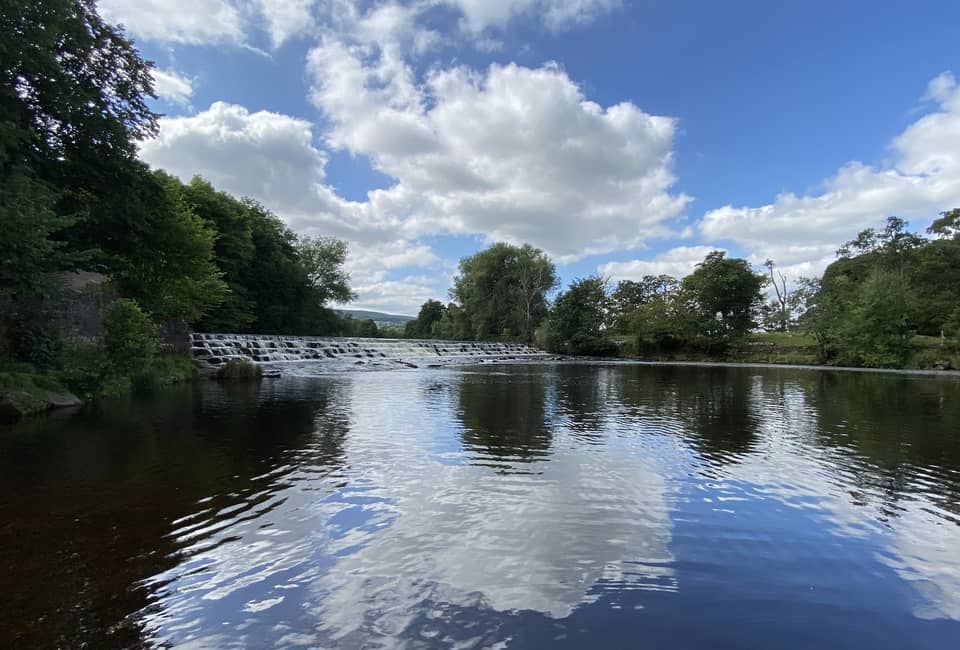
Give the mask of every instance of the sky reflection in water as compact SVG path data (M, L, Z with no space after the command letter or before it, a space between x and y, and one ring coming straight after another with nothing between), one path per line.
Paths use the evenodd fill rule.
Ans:
M353 373L264 382L260 387L202 384L195 389L72 419L42 421L0 437L3 519L6 585L46 583L36 594L14 596L0 622L0 640L42 643L56 640L208 647L334 646L347 647L531 647L596 644L612 647L811 647L945 647L960 636L960 387L956 380L779 369L739 369L569 364L426 371ZM62 613L53 627L37 620L49 611Z

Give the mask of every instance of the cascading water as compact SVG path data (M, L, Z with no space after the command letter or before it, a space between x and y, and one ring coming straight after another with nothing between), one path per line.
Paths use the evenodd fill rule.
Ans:
M244 359L261 364L296 362L315 367L329 368L349 366L371 367L411 367L544 358L543 352L529 345L517 343L473 342L424 340L352 338L195 333L190 336L194 359L213 365L219 365L234 359Z

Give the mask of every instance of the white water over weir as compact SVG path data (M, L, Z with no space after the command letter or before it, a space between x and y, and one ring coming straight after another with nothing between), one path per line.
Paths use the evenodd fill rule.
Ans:
M255 335L204 333L195 333L190 336L194 359L213 365L223 364L233 359L243 359L262 364L289 362L301 362L330 367L358 366L367 367L415 367L516 360L532 360L546 357L543 352L529 345L517 343L395 339L319 337L276 335Z

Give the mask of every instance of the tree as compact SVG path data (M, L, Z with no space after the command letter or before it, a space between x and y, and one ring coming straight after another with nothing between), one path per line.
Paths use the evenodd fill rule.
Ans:
M300 237L297 243L297 254L309 284L313 291L313 298L319 305L324 306L331 302L346 303L356 299L356 294L349 288L349 274L343 269L347 255L347 247L346 242L332 238L322 238Z
M955 208L949 211L940 212L940 218L934 221L932 225L928 228L927 232L943 239L960 239L960 208Z
M685 278L682 286L695 328L708 348L714 345L726 346L741 339L756 325L755 317L762 301L761 290L765 281L763 276L754 273L745 259L728 259L723 251L713 251L698 265L693 273Z
M45 184L22 173L0 176L0 231L3 235L4 242L0 250L0 298L6 296L16 299L45 294L51 290L50 274L73 266L82 256L66 250L66 242L53 237L72 224L72 220L58 215L55 210L55 194Z
M908 287L898 274L878 269L873 271L857 292L856 297L846 314L839 328L838 336L839 358L841 363L851 365L865 365L873 367L899 367L903 365L909 352L912 333L910 324L911 296Z
M206 331L245 332L256 319L256 305L250 297L247 284L250 264L256 251L252 236L255 213L239 200L225 193L216 191L210 183L199 177L194 177L191 182L183 187L183 194L194 213L216 232L214 251L215 262L229 291L215 311L206 314L196 327Z
M520 247L499 243L461 260L451 293L471 323L473 338L480 340L517 336L524 340L532 340L533 332L547 314L547 295L557 284L555 266L543 252L528 245Z
M451 302L445 308L441 319L439 323L435 324L436 332L438 338L448 340L472 340L473 334L470 321L462 308L455 303Z
M541 335L542 339L541 343L551 351L575 354L594 355L610 354L615 348L612 342L603 336L604 325L608 317L609 301L607 294L608 280L599 276L591 276L586 278L575 280L566 291L560 294L555 301L546 324L546 329Z
M215 231L195 214L184 197L183 188L178 180L162 172L155 172L150 179L145 179L144 190L149 189L152 209L144 218L138 232L132 233L123 253L114 255L111 260L111 274L125 295L136 299L158 322L179 321L192 325L221 303L228 290L213 259Z
M0 4L0 150L0 208L4 229L3 282L10 294L35 291L51 271L70 269L91 261L91 242L79 236L81 225L100 218L102 212L91 208L124 193L128 177L123 171L136 164L136 142L155 133L157 116L146 106L147 97L153 97L152 64L142 60L130 41L98 16L94 0L8 0Z
M92 163L99 169L116 159L134 159L137 141L155 134L158 117L146 106L147 97L154 97L152 63L146 62L119 29L101 20L93 0L8 0L0 8L0 94L0 165L12 160L29 165L42 180L69 182L72 172L81 172L73 178L81 185L89 172L84 166Z
M626 280L620 281L611 296L611 328L624 334L629 328L629 324L635 311L654 300L674 294L679 288L680 284L678 280L668 275L646 275L639 281Z
M404 336L407 338L433 338L439 331L439 325L442 319L445 314L446 308L441 302L434 300L427 300L420 308L417 318L406 323L404 330Z
M774 260L768 259L763 264L768 270L769 283L773 286L776 298L766 305L764 311L764 324L766 329L784 332L789 328L793 320L793 315L791 309L791 297L785 276L775 268Z

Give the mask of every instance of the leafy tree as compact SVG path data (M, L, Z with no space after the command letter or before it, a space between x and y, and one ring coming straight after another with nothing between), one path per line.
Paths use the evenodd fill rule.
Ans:
M89 171L84 166L93 164L98 170L118 159L132 160L136 154L136 141L155 134L157 117L147 106L146 99L153 96L152 64L141 59L138 52L120 30L99 18L94 0L6 0L0 8L0 85L0 165L12 160L29 165L40 178L50 182L57 180L72 189L81 189Z
M157 329L147 314L142 311L135 301L127 299L120 299L111 303L104 311L104 327L103 346L108 364L108 372L115 376L127 376L147 369L153 361L157 348Z
M55 209L56 196L45 183L32 178L22 172L0 177L0 230L3 234L4 243L0 250L0 299L5 295L14 299L46 294L51 290L50 274L73 266L82 256L68 251L66 242L52 238L71 224L72 220L58 215Z
M302 237L298 240L296 250L300 263L305 271L307 280L312 290L312 299L322 306L326 306L329 302L345 303L355 299L356 295L349 287L349 276L343 267L347 256L347 247L346 242L332 238L320 238Z
M198 329L209 331L245 332L256 319L256 305L250 297L247 284L249 280L249 266L256 251L253 240L253 221L256 217L255 212L239 200L225 193L216 191L208 182L199 177L195 177L183 189L184 197L195 214L216 232L214 251L216 265L223 275L228 291L220 305L212 312L205 315L197 325Z
M575 280L566 291L560 294L555 301L545 328L541 335L542 342L550 351L577 354L609 354L615 349L611 341L603 336L604 325L608 316L609 300L607 295L608 281L600 276L593 276Z
M627 331L636 336L637 351L645 350L662 351L678 347L683 342L684 330L683 313L678 313L678 303L676 294L657 296L629 313L627 321Z
M435 324L435 330L438 338L448 340L472 340L473 334L470 321L463 309L455 303L451 302L445 308L439 323Z
M451 293L471 323L472 339L485 340L517 335L524 340L532 340L534 329L547 314L547 295L557 284L555 266L543 252L528 245L520 247L499 243L483 251L461 260Z
M899 367L903 365L910 350L911 327L910 323L911 297L909 289L905 282L895 273L878 269L873 271L864 283L858 288L856 297L841 322L838 333L839 361L844 364L878 367Z
M125 253L112 257L112 273L124 294L133 297L159 322L178 321L193 324L219 304L228 290L213 259L215 231L196 215L185 198L182 186L178 180L162 172L156 172L143 186L149 188L153 206L135 236L130 236Z
M428 300L420 308L417 318L406 323L404 329L404 336L407 338L431 338L440 332L439 325L446 311L446 307L441 302L434 300Z
M614 330L624 333L629 329L629 323L632 319L632 313L654 300L672 295L679 289L680 284L678 280L668 275L646 275L639 281L624 280L619 282L611 297L611 310L612 320L611 325Z
M713 251L707 255L704 261L698 264L694 272L685 278L682 284L685 302L690 313L689 324L699 335L708 348L715 345L724 346L742 339L756 324L755 316L762 301L761 292L765 278L753 272L747 260L727 258L722 251Z
M960 239L960 208L955 208L949 211L940 212L940 218L934 221L932 225L928 228L928 233L932 234L940 238L949 239Z

